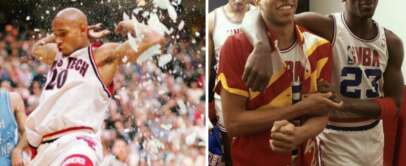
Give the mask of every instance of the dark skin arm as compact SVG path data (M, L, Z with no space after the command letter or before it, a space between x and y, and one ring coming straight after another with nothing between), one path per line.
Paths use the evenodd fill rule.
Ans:
M401 71L401 66L403 59L403 49L401 41L397 36L390 31L386 30L387 43L389 52L389 57L388 66L384 74L384 80L385 84L384 88L385 97L391 97L395 102L399 110L402 97L402 93L403 79ZM254 49L247 61L255 62L246 64L245 71L250 70L250 75L255 76L253 73L259 73L259 71L267 68L266 64L271 63L266 56L270 55L265 54L266 50L271 50L268 42L263 42L268 40L265 35L256 35L259 34L265 34L265 30L258 25L263 24L259 18L256 18L255 24L247 25L243 25L242 29L247 35L250 41L254 43ZM331 42L333 42L334 25L333 18L315 13L311 12L307 12L295 15L295 22L313 32L327 39ZM340 97L345 102L341 110L347 111L366 116L376 118L380 116L380 109L379 105L372 101ZM248 87L254 88L254 84L247 82L246 83ZM272 75L268 75L265 79L269 80ZM245 27L251 27L249 30ZM326 27L332 27L330 28L324 28ZM262 85L258 86L262 88ZM244 77L249 77L248 75Z
M245 66L244 74L242 78L248 87L254 90L261 91L266 88L266 86L270 79L273 73L271 64L271 58L270 54L275 54L273 45L271 49L271 45L268 40L264 24L261 16L257 10L253 10L247 14L243 21L241 30L244 32L250 41L255 46L249 57ZM317 34L322 37L327 38L330 42L333 40L334 26L333 18L316 13L312 12L306 12L299 14L295 15L295 22L300 25ZM330 27L332 28L325 28Z
M384 78L385 86L383 87L384 91L385 97L391 97L395 102L398 110L400 109L402 101L403 101L403 95L402 91L404 83L403 77L401 69L404 53L403 46L402 42L398 36L397 36L392 32L388 30L385 30L389 55L388 65L384 73Z
M322 93L312 94L297 104L281 108L273 108L271 112L269 109L246 110L246 103L248 99L246 97L232 94L224 90L221 91L222 103L225 125L228 131L231 136L238 136L247 135L271 129L274 122L279 120L288 119L293 119L305 115L317 116L322 115L326 113L328 109L337 109L341 107L341 104L336 103L328 99L332 94L330 93L320 94Z
M396 105L398 112L400 108L403 95L402 96L402 91L404 83L402 74L401 67L403 60L403 46L401 41L399 37L398 37L392 32L388 30L385 30L389 55L388 63L385 71L383 75L384 82L384 86L383 88L385 96L383 97L389 97L393 99ZM343 98L344 102L343 110L348 110L351 112L375 118L379 117L382 113L378 104L370 100L363 100L357 99Z

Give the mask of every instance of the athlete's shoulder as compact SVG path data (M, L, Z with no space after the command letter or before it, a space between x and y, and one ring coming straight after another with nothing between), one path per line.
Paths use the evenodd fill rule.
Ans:
M403 44L400 38L395 33L390 30L386 29L384 29L385 33L387 46L389 55L389 58L393 60L390 61L395 62L401 62L399 64L400 66L404 56L404 51Z
M388 29L384 28L385 34L386 39L388 47L390 48L390 47L398 49L401 48L403 49L403 46L402 41L398 35L397 35L392 31Z

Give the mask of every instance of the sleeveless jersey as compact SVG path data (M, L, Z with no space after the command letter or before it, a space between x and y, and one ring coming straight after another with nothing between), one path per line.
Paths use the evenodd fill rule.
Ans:
M334 62L332 82L335 86L342 96L360 99L371 99L381 97L383 96L383 74L386 68L388 60L388 52L384 28L375 22L375 24L378 28L378 33L373 39L369 40L361 39L351 32L344 19L343 13L333 13L335 31L333 39L333 56ZM361 116L348 112L339 112L333 111L331 115L334 118L358 118Z
M11 103L9 95L9 93L3 90L0 90L0 163L6 165L11 165L11 153L12 149L16 146L18 138L17 124L11 107Z
M111 94L101 80L92 53L94 47L91 46L74 51L70 56L65 57L59 52L47 76L47 80L40 98L39 105L30 115L27 120L26 131L29 143L33 146L38 146L41 142L42 137L45 135L70 128L83 127L92 128L95 133L100 129L109 105Z
M222 6L222 7L215 9L214 13L215 15L214 25L213 34L213 39L215 51L216 62L219 62L219 53L222 46L228 37L237 33L240 31L240 26L242 22L237 22L233 21L228 17L226 12L225 10L225 6ZM250 5L249 4L248 11L247 10L246 13L253 9L254 7Z

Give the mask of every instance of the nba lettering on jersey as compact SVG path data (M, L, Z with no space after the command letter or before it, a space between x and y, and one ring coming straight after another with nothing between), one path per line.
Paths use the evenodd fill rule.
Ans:
M379 59L379 53L374 49L369 48L367 47L363 47L347 46L347 53L348 51L347 61L348 65L359 65L375 67L379 67L380 64Z
M240 32L240 29L228 29L227 32L230 36L236 34Z

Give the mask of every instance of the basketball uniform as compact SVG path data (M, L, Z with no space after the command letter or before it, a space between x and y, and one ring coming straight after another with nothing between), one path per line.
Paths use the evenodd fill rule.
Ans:
M297 94L302 94L313 93L317 91L317 82L321 80L331 81L331 63L332 51L331 44L326 40L315 35L298 26L295 27L296 41L290 48L281 51L281 56L272 56L272 66L280 66L271 79L266 89L261 92L256 92L252 91L246 86L241 77L244 71L244 66L253 48L247 38L243 33L239 33L230 37L225 43L221 51L218 79L216 86L216 92L226 91L231 94L241 96L247 99L245 108L247 111L254 110L271 111L275 108L282 108L292 105ZM261 165L266 166L270 165L281 166L292 165L291 155L288 153L279 153L275 152L270 148L269 143L271 133L268 129L250 134L235 137L232 143L231 153L232 157L233 165L238 166L255 165L259 166ZM297 151L299 159L295 160L294 164L309 166L313 166L320 165L318 143L315 138L311 138L298 147ZM299 90L296 89L295 82L299 82L300 86Z
M17 123L12 110L10 97L8 92L3 90L0 90L0 165L11 165L11 151L13 150L17 143L18 138Z
M388 59L388 52L384 28L375 23L378 28L378 34L373 39L369 40L361 39L353 34L345 22L343 13L336 13L332 15L334 19L333 56L334 62L332 82L338 93L345 97L365 100L378 98L383 96L383 74L387 65ZM384 139L383 128L381 120L368 118L346 111L332 111L330 115L330 120L325 130L319 135L322 145L322 159L325 165L350 165L354 166L373 165L383 165L383 153Z
M30 114L27 120L26 127L27 138L30 145L38 148L38 153L31 163L33 165L60 165L71 164L78 160L83 164L96 165L100 164L102 154L102 150L99 137L95 134L100 130L107 111L110 100L111 93L102 82L95 63L92 52L94 48L90 46L78 50L74 52L69 56L65 57L58 53L55 60L48 73L47 80L40 98L39 106Z

